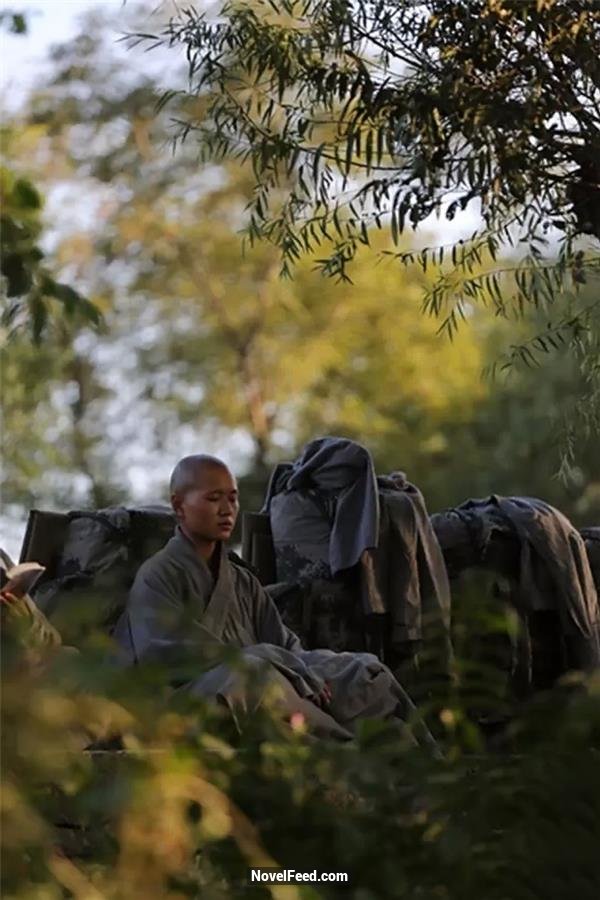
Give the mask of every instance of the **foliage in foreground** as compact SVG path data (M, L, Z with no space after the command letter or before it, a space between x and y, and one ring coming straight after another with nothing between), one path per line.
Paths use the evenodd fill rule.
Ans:
M600 744L600 682L591 683L587 693L567 687L531 706L511 735L511 752L486 753L455 702L442 711L446 757L442 763L401 745L397 735L382 726L365 726L353 747L309 741L302 731L286 728L267 710L242 723L242 737L222 709L182 703L168 706L151 673L134 683L102 664L100 654L89 650L85 658L67 657L44 674L22 667L9 651L4 653L3 738L3 896L10 900L30 898L156 898L269 896L268 888L247 884L248 865L278 865L297 869L349 872L350 887L270 889L273 897L345 896L365 900L395 897L504 900L595 898L600 887L597 853L600 812L600 772L597 748ZM120 732L127 753L82 752L91 739L106 739Z

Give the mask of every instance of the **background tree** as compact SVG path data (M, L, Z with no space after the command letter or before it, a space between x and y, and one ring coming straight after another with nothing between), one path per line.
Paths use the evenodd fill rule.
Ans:
M400 262L439 267L424 295L424 309L440 316L451 334L476 302L491 302L500 316L531 307L544 310L547 322L539 341L514 350L524 360L568 341L581 358L589 382L598 376L598 302L583 302L579 285L599 272L600 204L600 70L599 66L600 20L588 0L433 0L370 3L333 0L257 0L253 4L226 2L218 13L188 10L173 17L163 40L183 48L189 64L189 95L205 99L202 116L184 116L180 136L197 135L208 158L234 157L251 162L256 178L247 231L250 239L266 238L281 249L284 273L301 254L330 242L320 265L326 273L344 278L360 244L370 242L370 225L387 225L396 244L409 226L416 228L434 216L473 222L473 211L482 221L468 239L396 253ZM506 245L526 249L526 255L509 264L496 262ZM283 177L294 185L284 201L277 190Z
M101 321L100 311L72 287L55 279L44 261L45 255L38 243L42 230L41 214L42 200L39 192L31 181L6 167L0 166L0 201L3 209L0 219L1 237L2 314L0 320L3 341L11 339L19 330L28 329L35 344L39 344L49 319L57 316L72 321L85 321L97 327Z
M70 320L84 320L96 326L100 324L100 311L69 285L56 281L44 260L45 254L39 244L42 231L41 215L43 203L40 193L33 183L20 170L22 166L13 171L2 164L0 168L0 287L1 312L0 317L0 348L22 328L28 328L35 343L39 343L51 313ZM27 33L27 19L23 12L6 9L0 13L0 27L20 36ZM11 129L5 125L2 129L2 157L10 153Z
M239 233L246 223L255 179L248 167L235 160L198 164L197 146L187 141L173 153L171 111L156 111L156 99L165 88L160 57L134 55L114 40L124 28L140 27L140 13L129 4L116 22L102 10L87 17L77 37L52 50L49 81L30 95L26 107L11 123L10 159L27 158L34 178L48 196L46 215L54 260L64 276L77 283L104 313L104 330L55 328L37 355L23 347L11 355L4 380L4 407L11 429L5 429L5 502L67 506L161 497L171 463L182 453L205 447L225 454L244 477L245 505L257 508L269 468L277 459L293 457L305 441L321 433L339 433L362 441L373 450L379 469L402 468L423 488L431 510L494 490L542 494L584 523L600 516L596 491L600 476L592 442L582 442L567 486L551 479L559 464L556 436L575 396L582 393L582 378L566 351L537 369L514 371L508 381L487 382L479 377L505 344L527 344L546 322L517 323L481 306L468 314L473 327L459 331L452 344L436 336L437 322L420 314L420 297L436 283L438 265L397 267L392 255L377 256L394 248L387 235L372 228L353 265L353 283L338 284L314 271L315 256L300 260L293 280L280 280L278 249L262 242L242 248ZM206 104L205 98L182 97L181 116L189 103ZM167 75L173 85L180 76L171 67Z

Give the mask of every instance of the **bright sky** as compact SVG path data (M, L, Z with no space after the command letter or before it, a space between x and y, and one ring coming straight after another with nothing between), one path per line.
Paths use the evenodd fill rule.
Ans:
M0 10L22 12L27 16L28 32L24 35L7 34L4 30L0 34L1 61L0 66L0 92L5 106L14 110L33 81L43 73L43 59L48 47L77 34L77 19L89 9L101 7L118 9L123 6L123 0L0 0Z

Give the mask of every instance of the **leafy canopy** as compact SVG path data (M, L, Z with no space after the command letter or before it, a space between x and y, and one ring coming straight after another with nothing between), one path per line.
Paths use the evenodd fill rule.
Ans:
M435 320L419 315L419 297L436 283L438 265L397 267L391 255L376 266L372 254L394 248L388 233L372 227L352 266L352 286L313 273L314 255L301 260L291 281L280 280L277 249L262 242L242 256L238 233L255 182L250 168L233 161L199 169L195 145L190 140L173 156L168 145L170 109L155 115L156 96L166 79L177 85L178 73L166 63L161 72L147 70L152 57L141 53L142 65L114 39L125 29L140 29L148 20L129 5L114 20L108 10L89 12L77 36L52 50L48 81L30 93L5 152L12 171L25 159L36 186L46 195L44 241L53 245L52 265L78 282L105 313L104 329L94 333L61 320L40 348L28 346L26 333L12 348L3 370L3 407L11 429L6 429L4 501L22 505L101 506L142 490L127 480L131 471L143 472L144 499L158 497L171 460L200 445L237 447L251 474L244 484L244 507L256 508L262 500L266 467L282 456L291 457L316 433L336 433L367 442L381 470L402 467L423 490L431 510L488 492L539 494L582 522L598 519L600 470L596 446L576 432L577 470L568 488L551 477L558 465L557 431L586 388L568 348L534 368L513 372L508 382L482 383L478 375L506 344L528 345L546 324L542 313L531 323L500 320L488 309L476 309L452 344L437 339ZM63 211L82 200L95 214L86 220ZM594 303L592 280L581 288L581 305ZM397 249L411 250L410 234Z
M531 304L546 310L559 297L567 309L552 326L545 348L580 337L599 309L577 305L577 287L600 268L600 257L593 246L600 236L600 69L598 58L600 19L589 0L375 0L257 0L251 3L228 0L217 15L188 8L173 18L162 35L137 35L142 40L181 45L189 65L189 92L204 99L202 115L181 118L180 138L196 133L210 158L231 156L251 162L256 180L247 230L250 239L267 238L281 249L285 274L302 254L328 243L328 253L319 261L325 273L345 279L359 244L369 244L369 225L388 226L397 245L406 228L416 228L434 214L451 220L463 213L480 213L480 224L469 239L416 252L396 251L401 262L442 267L425 296L425 309L440 315L451 334L474 301L493 302L499 314ZM495 258L506 244L528 249L516 266L499 269ZM283 199L278 187L286 179L292 186ZM507 274L512 294L499 288Z

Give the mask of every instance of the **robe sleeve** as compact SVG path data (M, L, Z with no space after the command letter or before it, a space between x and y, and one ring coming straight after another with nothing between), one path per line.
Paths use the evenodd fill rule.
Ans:
M258 580L250 575L250 588L252 595L252 605L254 613L254 625L258 642L272 644L293 652L301 652L303 648L299 639L283 622L277 608Z
M313 698L321 692L324 686L324 681L303 659L304 650L298 638L282 621L276 606L255 577L248 574L248 589L251 594L251 601L253 613L253 623L257 645L245 649L251 654L267 660L288 678L300 696Z
M199 665L212 663L222 643L204 627L185 603L186 591L176 567L166 566L142 567L137 575L128 599L126 620L120 630L121 636L131 648L132 663L159 663L169 669L172 679L180 683L198 675Z

